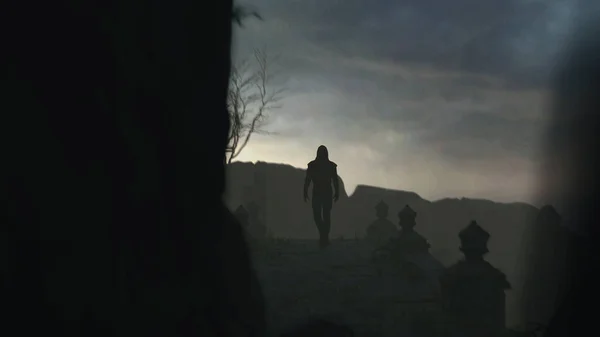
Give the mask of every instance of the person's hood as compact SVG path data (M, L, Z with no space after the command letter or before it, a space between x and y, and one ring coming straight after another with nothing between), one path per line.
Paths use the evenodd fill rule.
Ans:
M329 160L328 157L328 150L324 145L320 145L317 151L316 160Z

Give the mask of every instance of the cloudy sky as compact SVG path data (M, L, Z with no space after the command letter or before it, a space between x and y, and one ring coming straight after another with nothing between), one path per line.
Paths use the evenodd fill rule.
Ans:
M576 22L582 20L582 13L591 13L593 0L249 0L240 0L239 4L247 4L259 10L265 21L250 20L234 34L236 59L250 57L254 48L265 48L269 55L278 59L271 64L277 75L271 85L287 89L282 108L271 113L268 128L274 134L254 137L238 159L242 161L264 161L290 164L302 168L313 159L319 144L327 145L350 194L358 183L412 191L428 199L465 196L504 201L534 201L539 165L539 143L549 112L548 82L561 50Z

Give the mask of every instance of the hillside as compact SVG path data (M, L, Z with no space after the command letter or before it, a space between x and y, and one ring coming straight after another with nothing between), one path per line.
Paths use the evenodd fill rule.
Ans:
M431 242L431 253L443 264L448 265L460 259L458 232L474 219L491 234L487 260L506 273L512 284L518 284L516 270L524 235L535 221L539 211L536 207L522 203L499 203L487 200L462 198L430 201L424 199L414 192L402 191L359 185L350 197L346 193L342 178L340 178L340 199L332 211L332 238L343 236L347 238L362 237L367 227L375 218L374 207L381 199L390 206L390 220L397 224L397 212L408 203L418 213L416 230ZM302 239L316 239L317 233L312 217L310 204L305 204L302 199L302 190L305 171L288 165L259 162L255 164L236 162L228 166L228 184L226 202L230 208L234 209L247 200L256 173L263 174L266 210L265 215L266 224L275 236ZM515 300L509 296L509 304Z
M367 227L375 218L374 207L381 199L390 206L390 220L397 224L397 214L401 208L408 204L418 212L416 229L430 241L433 253L445 264L451 263L460 257L458 232L474 219L491 234L489 261L504 269L515 266L516 250L520 245L525 228L535 221L538 211L536 207L522 203L498 203L487 200L471 199L444 199L432 202L421 198L417 193L359 185L350 197L346 192L341 177L340 199L332 211L332 238L343 236L349 238L357 236L362 237ZM243 203L245 189L252 185L255 171L262 171L265 177L266 201L265 223L276 236L294 238L312 239L318 237L312 218L310 204L305 204L302 199L302 187L306 171L288 165L259 162L257 164L247 163L234 163L228 166L228 187L226 201L229 207L233 209Z

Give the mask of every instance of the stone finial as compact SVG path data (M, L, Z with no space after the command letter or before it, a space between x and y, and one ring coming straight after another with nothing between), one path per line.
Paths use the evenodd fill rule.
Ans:
M398 216L402 219L412 220L416 219L417 213L408 205L407 205L399 212Z
M471 221L468 226L458 233L461 243L460 248L466 258L447 268L440 278L443 306L452 322L450 334L471 337L488 336L497 337L506 335L506 296L505 291L510 289L510 284L506 278L506 275L483 259L483 255L488 252L487 245L490 234L478 225L476 221Z
M388 214L389 208L389 207L385 202L381 201L375 206L376 212L376 214L378 218L386 218Z
M242 205L241 205L235 210L234 215L238 220L241 224L245 226L248 225L249 214L245 207Z
M490 234L477 224L473 219L468 226L459 233L459 237L461 242L461 246L460 249L463 253L468 254L475 256L477 255L482 256L488 252L487 244L490 237Z
M406 205L398 214L400 222L400 226L401 226L403 230L410 230L416 226L416 219L417 213L408 205Z

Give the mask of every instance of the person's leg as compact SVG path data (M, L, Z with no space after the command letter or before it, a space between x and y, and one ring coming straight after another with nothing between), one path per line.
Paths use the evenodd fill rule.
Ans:
M322 231L322 222L323 224L322 215L322 207L320 201L314 195L313 197L312 204L313 216L315 224L316 225L319 232L320 234Z
M331 218L332 200L331 198L327 198L329 199L323 201L322 206L322 213L323 217L322 228L322 237L324 242L324 246L329 244L329 236L331 225Z
M320 210L322 218L321 219L321 226L319 229L319 246L321 249L325 248L328 244L328 233L326 221L327 217L327 211L321 202L320 206Z
M326 216L326 211L327 209L324 204L325 199L321 197L313 195L313 214L319 233L319 247L324 248L327 244L327 231L325 223Z

